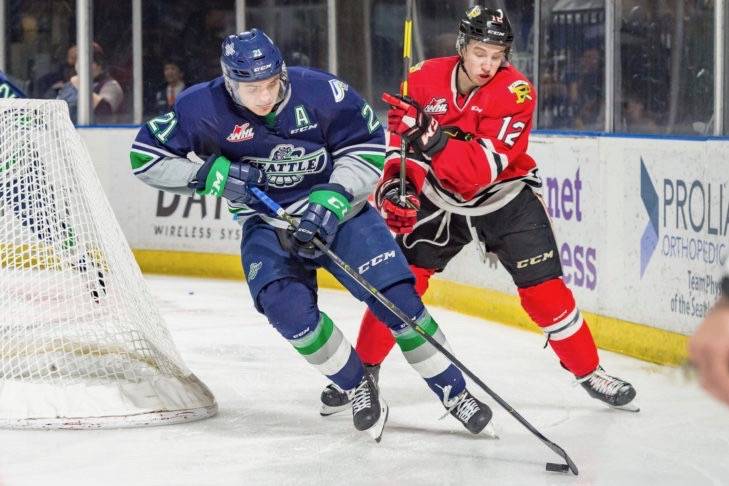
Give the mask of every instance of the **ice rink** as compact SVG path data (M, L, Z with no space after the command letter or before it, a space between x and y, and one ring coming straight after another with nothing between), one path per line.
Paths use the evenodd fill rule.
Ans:
M244 283L229 281L151 276L147 277L186 364L210 387L219 402L220 414L212 419L188 424L141 429L74 431L0 431L0 485L310 485L363 484L624 485L729 485L729 409L722 408L677 371L601 351L604 368L636 385L641 412L636 414L611 410L590 398L559 365L551 351L542 349L542 336L435 308L431 309L461 360L544 434L567 451L580 469L580 476L546 472L544 463L560 459L474 385L469 388L494 409L498 441L471 435L451 416L439 421L444 408L395 349L381 370L381 391L390 405L390 417L380 445L353 428L349 411L325 419L318 415L319 393L325 382L253 308ZM344 292L322 290L319 304L354 342L363 306Z

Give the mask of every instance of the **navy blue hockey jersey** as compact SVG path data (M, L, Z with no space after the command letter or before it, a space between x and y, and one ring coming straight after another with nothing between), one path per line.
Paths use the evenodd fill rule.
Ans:
M25 98L26 96L22 91L11 83L7 78L1 70L0 72L0 98Z
M149 121L141 128L131 149L131 163L134 174L150 186L186 195L194 193L186 185L194 176L203 160L214 154L222 154L232 161L248 162L264 170L269 178L269 195L293 214L300 214L305 207L310 188L317 184L331 182L343 185L354 197L353 205L364 202L379 179L384 159L385 143L384 131L371 106L346 84L330 74L309 68L293 67L288 70L289 84L283 99L274 112L266 117L260 117L236 105L227 93L222 77L189 88L179 96L172 111ZM231 211L241 217L264 211L264 205L253 203L248 207L244 205L231 206Z

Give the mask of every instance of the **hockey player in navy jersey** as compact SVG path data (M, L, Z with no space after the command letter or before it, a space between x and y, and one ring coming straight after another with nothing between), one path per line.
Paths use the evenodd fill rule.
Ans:
M25 98L25 94L10 81L4 73L0 70L0 99L7 98Z
M133 174L152 187L185 195L200 194L224 197L238 220L243 222L242 261L254 305L306 360L352 398L353 421L357 430L367 430L378 441L387 418L387 408L371 375L366 372L356 352L330 318L317 307L316 269L322 267L330 271L356 298L365 302L391 329L408 362L419 372L447 409L473 433L479 433L490 422L491 410L467 391L462 373L445 359L434 347L393 315L337 267L311 243L315 237L322 241L443 345L448 346L444 335L423 305L414 288L414 277L380 214L366 202L380 176L385 152L385 134L371 106L346 84L328 73L301 67L286 68L277 46L261 31L255 29L228 37L222 44L222 77L189 88L177 98L173 111L149 121L139 132L130 152ZM250 187L260 187L300 221L296 229L267 213L266 207L250 194Z

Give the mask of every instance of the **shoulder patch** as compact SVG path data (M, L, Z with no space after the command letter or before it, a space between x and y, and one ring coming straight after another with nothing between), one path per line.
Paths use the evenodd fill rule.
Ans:
M424 63L424 61L422 61L418 63L411 67L410 66L409 72L412 73L417 71L421 69Z
M349 87L349 85L338 79L330 79L329 82L335 101L335 103L341 102L344 98Z
M527 99L531 101L533 98L531 94L531 88L528 82L524 80L518 80L509 85L508 90L515 95L515 100L517 104L523 104Z

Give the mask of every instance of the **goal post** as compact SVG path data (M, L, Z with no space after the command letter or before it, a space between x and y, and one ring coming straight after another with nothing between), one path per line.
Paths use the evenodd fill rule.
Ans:
M96 175L90 156L71 122L65 101L0 99L0 427L59 428L125 427L183 422L209 417L217 413L217 403L208 388L186 367L157 308Z

